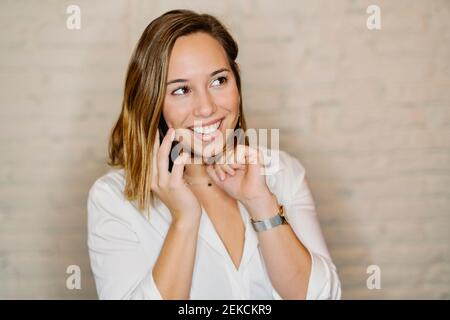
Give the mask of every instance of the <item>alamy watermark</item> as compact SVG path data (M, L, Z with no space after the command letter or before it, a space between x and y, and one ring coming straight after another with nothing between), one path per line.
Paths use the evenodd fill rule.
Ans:
M246 130L240 129L226 129L225 132L226 141L224 143L224 138L222 134L217 135L214 140L208 144L204 144L198 139L194 139L191 129L180 128L176 130L176 135L182 143L187 138L189 147L184 143L177 144L172 150L170 156L171 160L175 163L177 158L181 152L185 152L190 153L193 149L199 156L194 157L187 160L186 164L201 164L203 160L210 164L261 164L260 175L271 175L278 171L279 165L279 129L260 129L250 128ZM248 146L244 147L244 141L248 141ZM213 154L213 156L206 156L206 154Z
M366 10L366 13L370 16L367 18L366 25L369 30L380 30L381 28L381 10L379 6L377 5L369 5Z
M367 267L366 273L371 275L367 278L366 285L369 290L371 290L377 289L377 290L381 289L381 268L377 265L371 265Z
M71 275L67 277L66 282L66 288L69 290L80 290L81 288L81 268L77 265L69 265L66 270L66 273Z
M67 29L72 30L77 30L81 29L81 8L77 5L68 5L66 9L66 13L70 15L66 18L66 25Z

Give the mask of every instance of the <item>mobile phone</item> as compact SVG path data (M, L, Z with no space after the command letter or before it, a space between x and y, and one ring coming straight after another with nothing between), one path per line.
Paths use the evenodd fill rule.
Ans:
M165 120L161 114L161 116L158 128L159 132L160 144L160 146L162 142L164 137L167 133L168 129L169 129ZM175 140L172 142L171 149L169 155L169 169L168 167L169 172L171 172L173 167L173 163L171 155L172 155L173 151L173 149L177 146L179 142Z

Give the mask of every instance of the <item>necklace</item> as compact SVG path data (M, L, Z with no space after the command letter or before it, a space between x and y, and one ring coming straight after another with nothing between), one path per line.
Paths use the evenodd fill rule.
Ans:
M203 182L196 182L186 181L186 179L184 179L185 183L188 185L204 185L202 186L208 185L206 186L211 187L212 185L212 181L209 179L208 178L207 183Z

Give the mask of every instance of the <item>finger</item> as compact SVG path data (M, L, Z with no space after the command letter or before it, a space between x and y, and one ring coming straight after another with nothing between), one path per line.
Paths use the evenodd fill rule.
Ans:
M259 149L250 147L246 147L245 153L246 161L249 164L248 169L249 174L263 174L263 170L262 165L263 161L262 160L262 154Z
M237 162L241 164L260 164L261 162L260 156L260 152L256 149L252 147L244 145L237 145L236 152Z
M206 171L208 174L213 180L216 184L221 185L221 181L217 174L212 165L207 165L206 167Z
M233 164L228 165L232 168L236 171L236 170L240 170L245 169L245 165L244 164L240 164L236 163L234 164Z
M166 180L169 176L168 168L169 166L169 159L171 147L171 144L175 136L175 132L173 128L169 128L166 135L165 135L161 144L158 151L158 157L157 162L159 180L160 179Z
M260 170L261 166L256 164L262 163L260 159L260 154L258 150L246 145L236 145L236 157L238 163L245 166L245 170L250 174L264 174Z
M219 165L223 165L228 163L228 158L226 153L220 152L222 153L216 154L214 164Z
M157 184L158 178L157 161L157 157L159 146L159 133L157 129L156 133L153 146L152 153L152 158L151 165L152 163L151 170L151 185L156 186Z
M246 163L246 146L244 145L237 145L235 149L235 155L236 163L238 164L245 165Z
M259 162L257 150L251 147L247 146L246 145L245 152L245 156L248 164L258 164Z
M230 165L226 164L222 165L219 165L223 171L224 171L232 176L234 176L235 175L235 171Z
M222 170L220 166L216 164L214 167L215 170L217 174L221 181L225 180L226 176L225 172Z
M185 164L187 163L190 158L190 154L186 152L183 152L175 159L174 163L170 177L172 183L175 185L183 183L183 176Z
M226 157L226 161L225 163L229 165L233 165L237 163L236 158L235 151L234 149L226 152L225 157Z

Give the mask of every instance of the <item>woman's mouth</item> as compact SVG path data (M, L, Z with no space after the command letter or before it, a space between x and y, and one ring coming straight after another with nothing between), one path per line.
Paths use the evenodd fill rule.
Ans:
M220 135L221 131L221 126L224 118L222 118L217 121L211 124L206 125L202 126L195 126L188 128L194 132L194 136L198 139L205 142L209 142L214 140L215 139Z

